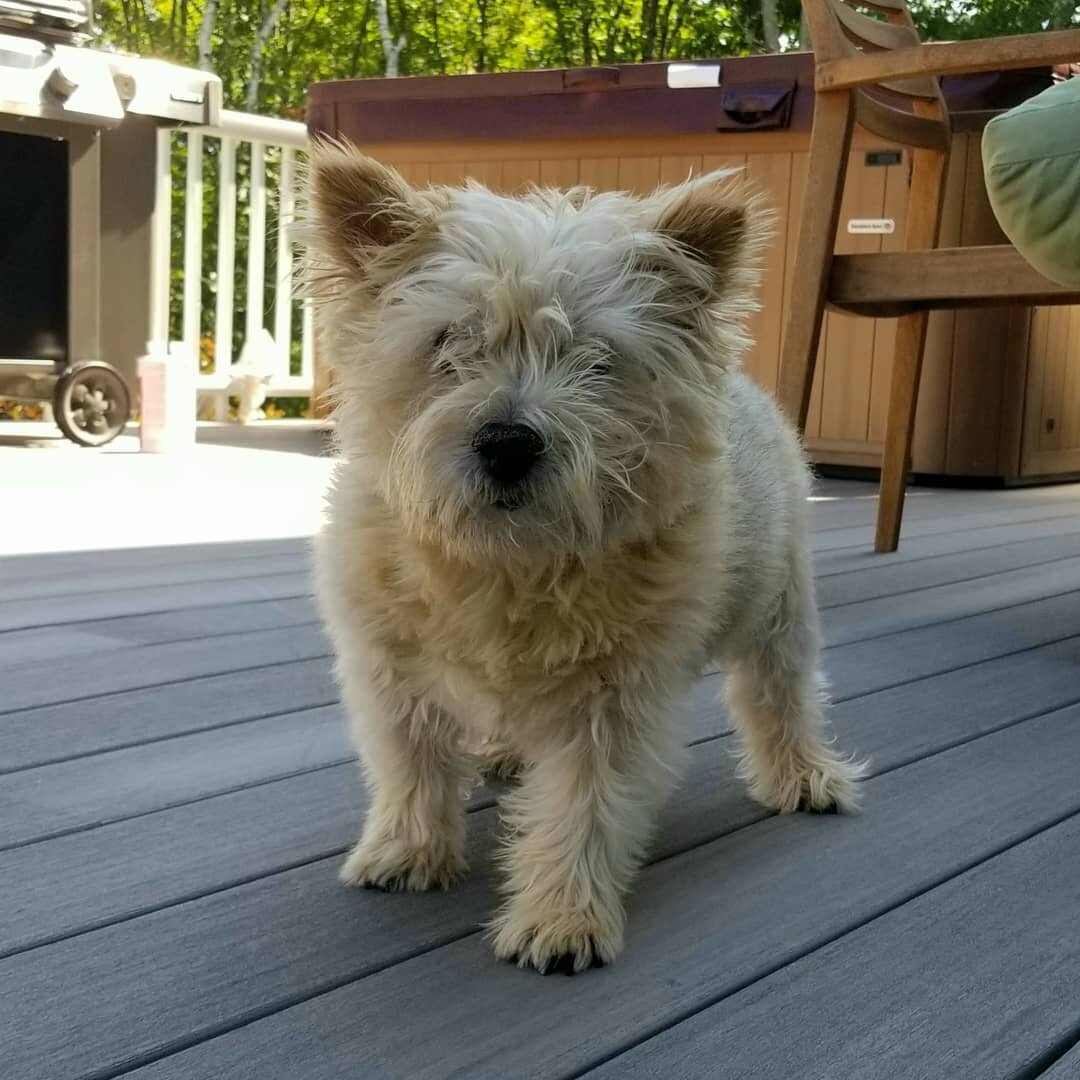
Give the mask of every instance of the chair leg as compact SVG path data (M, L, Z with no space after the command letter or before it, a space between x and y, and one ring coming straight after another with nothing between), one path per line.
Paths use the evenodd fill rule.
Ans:
M881 475L875 549L879 554L897 550L904 502L925 342L928 313L924 311L903 316L898 320Z
M807 177L806 200L795 259L795 280L782 347L777 393L781 406L801 433L805 430L839 216L852 130L854 112L851 94L844 91L817 94Z
M910 458L927 327L928 312L922 311L902 316L898 320L881 476L875 550L880 553L896 551L898 545ZM904 247L911 252L936 247L941 217L948 153L918 148L912 153L912 166ZM943 114L943 103L918 101L914 110L919 115L940 118Z

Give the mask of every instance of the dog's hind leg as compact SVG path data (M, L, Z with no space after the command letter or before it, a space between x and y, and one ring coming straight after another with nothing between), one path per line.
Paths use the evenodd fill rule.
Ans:
M792 578L764 627L733 656L726 687L728 706L737 730L740 752L739 774L748 783L751 795L767 807L784 813L802 809L820 812L854 809L858 803L857 781L864 775L867 767L837 754L825 734L825 681L820 669L820 636L809 561L797 557Z
M509 838L504 858L508 899L491 927L496 955L546 973L554 971L570 974L611 962L621 949L625 917L622 901L645 852L660 803L674 782L681 751L678 728L665 708L652 706L632 721L608 703L590 702L576 723L543 746L505 802Z
M350 710L353 733L367 777L370 802L361 839L347 857L339 876L347 884L390 890L421 890L450 887L466 872L463 794L470 772L456 723L437 707L402 696L392 684L378 692L362 680L344 679L345 697Z

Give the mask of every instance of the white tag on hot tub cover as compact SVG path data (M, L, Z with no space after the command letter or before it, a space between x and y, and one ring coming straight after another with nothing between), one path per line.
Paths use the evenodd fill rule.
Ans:
M695 63L669 63L667 67L667 84L669 88L718 87L720 80L720 73L721 69L719 64Z

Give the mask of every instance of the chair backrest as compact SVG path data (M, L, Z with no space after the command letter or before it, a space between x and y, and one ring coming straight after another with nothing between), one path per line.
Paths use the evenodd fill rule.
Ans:
M830 63L848 58L915 46L922 44L905 0L803 0L818 71L827 70ZM917 78L883 80L866 89L860 87L849 91L854 96L856 121L864 128L884 138L924 149L947 151L950 140L949 120L937 77L928 76Z

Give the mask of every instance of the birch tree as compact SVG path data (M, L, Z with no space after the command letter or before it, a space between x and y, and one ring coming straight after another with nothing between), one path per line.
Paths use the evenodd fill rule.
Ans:
M263 53L289 0L276 0L259 27L256 37L252 44L250 56L250 72L245 104L247 111L252 112L256 109L261 78Z
M381 42L385 59L385 75L389 77L396 77L399 73L399 57L406 43L404 34L400 35L395 42L390 25L387 0L375 0L375 6L376 18Z
M200 69L206 71L212 71L212 41L218 13L219 0L206 0L200 22L197 45L197 64Z
M761 0L761 10L763 37L767 52L776 53L780 51L780 33L777 0Z

